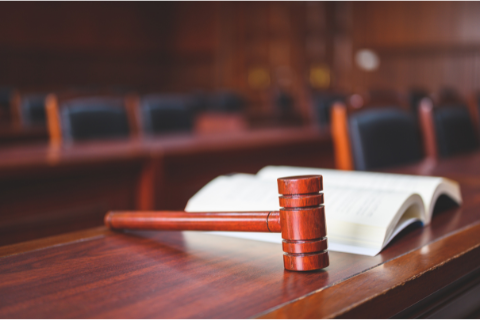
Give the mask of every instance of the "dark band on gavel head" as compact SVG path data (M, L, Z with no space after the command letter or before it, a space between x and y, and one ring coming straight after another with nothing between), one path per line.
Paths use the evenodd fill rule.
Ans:
M283 240L282 245L284 253L284 266L286 270L303 271L322 269L329 265L329 259L327 249L327 245L325 215L323 203L323 185L323 180L322 176L316 175L311 176L298 176L281 178L277 179L278 185L278 190L281 195L279 199L280 205L280 219L282 236Z

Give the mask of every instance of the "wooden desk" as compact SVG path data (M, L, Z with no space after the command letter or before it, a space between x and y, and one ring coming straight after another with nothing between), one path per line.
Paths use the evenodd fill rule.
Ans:
M48 133L46 127L24 127L9 124L0 124L0 147L19 145L25 145L35 143L46 143L48 140Z
M424 164L396 170L401 172L416 173L428 169L434 174L453 178L460 182L464 203L461 207L436 213L430 226L410 230L394 240L380 255L370 257L330 251L331 265L324 271L302 273L284 271L282 260L282 251L280 245L192 232L138 232L116 233L100 228L0 248L0 313L0 317L96 317L100 318L195 317L207 318L280 317L344 317L441 316L454 317L475 314L479 299L480 233L480 152L447 160L429 167ZM444 310L446 300L454 308ZM463 306L455 307L459 301Z
M107 210L147 209L183 209L188 199L205 184L219 175L235 172L247 172L254 173L267 164L333 167L333 155L330 137L326 133L310 128L282 129L259 130L233 134L196 136L190 135L179 135L147 140L115 141L81 144L51 148L47 145L37 145L0 149L0 246L100 225Z

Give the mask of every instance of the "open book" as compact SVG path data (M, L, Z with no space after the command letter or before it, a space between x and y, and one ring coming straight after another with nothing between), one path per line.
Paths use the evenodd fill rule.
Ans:
M190 212L215 211L268 211L279 210L278 192L276 179L280 177L300 175L322 174L324 183L324 199L329 250L374 256L380 252L399 232L412 223L419 221L426 225L430 223L436 201L440 195L446 195L459 204L462 202L459 184L446 178L391 174L293 167L269 166L259 171L256 175L244 174L237 174L230 176L220 176L209 183L189 200L185 210ZM281 235L273 233L233 232L215 232L215 234L273 242L281 242Z

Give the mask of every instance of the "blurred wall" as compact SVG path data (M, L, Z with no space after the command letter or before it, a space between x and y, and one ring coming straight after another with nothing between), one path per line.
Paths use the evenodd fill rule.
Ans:
M53 85L81 85L132 84L137 85L151 82L161 84L166 81L165 77L159 77L166 72L165 64L169 57L168 47L172 41L170 31L172 16L170 3L138 3L130 2L114 3L88 2L84 3L76 2L33 2L25 3L5 2L0 4L0 83L18 86Z
M82 85L115 85L165 87L176 87L172 83L181 82L183 87L201 86L212 87L212 74L216 40L217 16L213 3L129 2L114 3L110 2L50 2L33 2L25 3L5 2L0 4L0 84L17 86Z
M353 2L352 7L352 27L351 35L354 51L363 48L371 48L380 56L380 67L375 72L362 72L358 67L354 67L352 88L362 89L368 87L388 85L400 91L412 86L423 87L433 91L445 86L450 86L465 94L469 94L480 87L480 2Z

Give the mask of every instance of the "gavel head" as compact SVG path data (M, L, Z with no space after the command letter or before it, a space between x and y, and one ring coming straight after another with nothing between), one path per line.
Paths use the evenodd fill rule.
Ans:
M298 176L282 178L277 179L280 198L280 221L282 237L283 238L284 264L285 269L296 271L308 271L322 269L329 265L329 259L327 249L326 227L323 200L323 180L322 176L318 175L311 175L309 176Z

